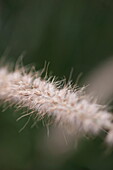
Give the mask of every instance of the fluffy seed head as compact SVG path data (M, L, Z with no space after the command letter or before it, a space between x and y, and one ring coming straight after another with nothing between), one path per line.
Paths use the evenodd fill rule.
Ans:
M83 89L71 88L71 86L66 85L62 88L57 87L57 81L56 83L52 80L46 80L41 78L37 72L34 77L34 73L30 72L26 73L18 69L10 73L7 67L4 67L0 69L0 99L1 101L9 103L10 105L14 105L21 108L25 107L30 110L32 115L35 113L35 118L43 118L46 116L51 118L54 122L56 124L63 128L67 132L74 134L79 134L79 136L83 136L87 134L97 135L103 130L109 131L106 140L109 143L113 143L113 131L112 118L113 118L112 114L108 112L103 106L99 105L87 95L83 93Z

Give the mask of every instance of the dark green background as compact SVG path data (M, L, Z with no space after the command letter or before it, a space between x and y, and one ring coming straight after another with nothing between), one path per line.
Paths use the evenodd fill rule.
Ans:
M0 57L7 56L8 60L15 63L21 54L25 54L23 60L24 65L31 64L35 64L36 68L39 69L43 68L45 61L50 62L49 73L57 76L61 79L65 76L68 80L71 69L74 68L74 71L72 77L74 83L81 72L82 74L82 79L101 62L113 55L113 0L36 0L0 0ZM55 155L50 152L46 147L47 143L46 129L41 122L38 123L38 127L30 128L33 123L33 119L21 133L18 132L28 119L26 117L18 122L15 122L21 112L22 111L15 113L13 109L9 109L3 112L2 111L5 106L1 106L0 121L0 170L68 170L112 170L113 168L113 159L112 152L108 155L105 154L105 148L103 147L101 138L97 138L93 140L83 140L76 151L73 145L70 151Z

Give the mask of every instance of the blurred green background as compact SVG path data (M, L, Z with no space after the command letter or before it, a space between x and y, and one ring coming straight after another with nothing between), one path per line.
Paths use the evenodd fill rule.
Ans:
M61 79L65 76L68 80L72 67L74 69L72 77L73 82L75 82L79 74L82 73L79 84L84 77L100 63L113 55L113 0L70 0L72 1L64 0L0 0L0 57L6 56L10 61L15 63L21 54L25 54L23 60L24 65L31 64L35 64L36 68L39 69L43 68L45 61L50 62L49 69L50 73L57 76ZM56 147L59 151L61 146L58 146L57 141L52 143L50 138L49 140L47 136L47 128L42 125L42 121L32 128L33 120L31 120L24 130L20 134L19 131L24 125L28 118L25 118L16 123L16 120L22 112L21 111L15 113L13 109L8 109L3 112L5 106L1 106L0 111L0 170L76 170L113 170L113 156L112 152L106 156L105 152L105 148L103 147L101 138L97 138L93 140L88 140L84 139L76 150L73 143L71 147L65 145L64 140L63 143L65 146L63 151L59 152L53 152Z

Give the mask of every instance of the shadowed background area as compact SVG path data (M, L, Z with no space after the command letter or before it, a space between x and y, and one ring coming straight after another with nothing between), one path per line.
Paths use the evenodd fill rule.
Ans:
M113 0L75 0L53 0L0 0L0 55L2 59L4 56L10 61L15 63L20 55L24 54L23 65L31 64L35 64L36 69L42 69L44 65L45 61L50 62L49 69L50 74L57 76L61 79L65 76L68 81L72 67L74 70L72 76L73 83L77 81L78 75L82 73L82 75L77 84L82 85L84 79L92 70L105 60L113 55ZM2 105L0 108L0 170L10 170L8 169L16 170L55 170L59 169L72 170L76 169L79 170L113 170L113 156L112 152L107 155L103 152L107 149L102 145L102 137L91 140L85 139L82 140L80 145L75 149L76 142L72 140L67 144L61 134L58 134L57 130L50 130L50 137L47 136L47 127L40 121L35 127L31 128L33 121L31 119L25 129L20 134L19 131L29 118L27 117L17 122L16 121L22 111L14 112L14 109L9 108L3 112L3 110L7 107Z

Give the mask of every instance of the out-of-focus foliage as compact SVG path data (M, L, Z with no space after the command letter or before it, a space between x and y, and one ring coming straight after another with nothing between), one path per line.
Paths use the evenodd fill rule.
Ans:
M113 0L70 0L72 1L64 0L0 0L0 57L6 56L11 62L16 62L21 53L25 55L23 61L24 65L34 63L37 69L43 68L45 61L50 62L49 70L52 70L52 74L62 78L66 76L68 80L71 69L74 68L72 79L76 81L77 77L81 72L83 73L82 78L84 78L88 73L91 70L98 64L105 59L113 55ZM20 134L19 131L23 125L24 125L28 118L25 118L16 123L16 119L22 112L15 113L14 110L9 109L4 112L1 111L7 106L1 106L0 121L0 169L3 170L37 170L35 169L44 170L55 170L59 169L72 170L76 169L79 170L113 170L113 159L112 152L108 155L104 154L105 149L102 144L102 139L86 140L85 139L77 149L74 148L74 144L67 150L68 146L63 141L64 151L55 153L54 150L56 146L59 151L61 146L58 147L57 140L55 145L48 146L51 141L51 134L48 140L46 129L40 121L35 128L31 128L33 121L32 119L25 129Z

